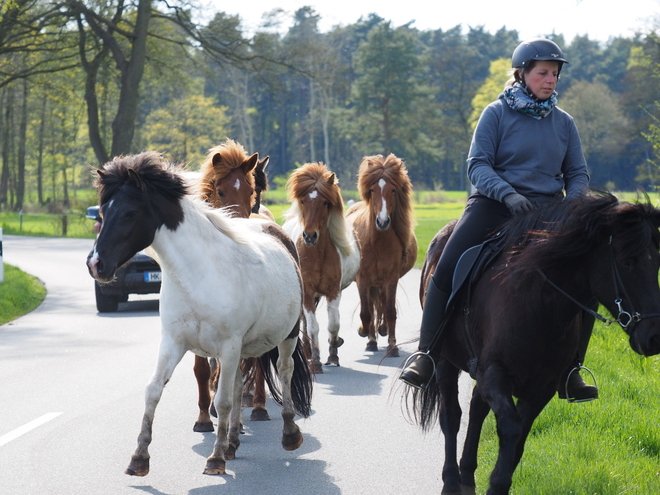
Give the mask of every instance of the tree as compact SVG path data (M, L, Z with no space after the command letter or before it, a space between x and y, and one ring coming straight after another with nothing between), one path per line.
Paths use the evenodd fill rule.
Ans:
M355 70L358 76L354 83L352 94L358 110L358 114L365 122L368 134L362 137L369 148L378 143L378 152L386 155L395 151L395 141L400 134L405 134L404 129L397 124L412 103L418 96L415 79L419 74L420 63L416 54L415 39L411 30L406 25L393 30L389 21L376 26L370 31L366 41L360 44L354 58Z

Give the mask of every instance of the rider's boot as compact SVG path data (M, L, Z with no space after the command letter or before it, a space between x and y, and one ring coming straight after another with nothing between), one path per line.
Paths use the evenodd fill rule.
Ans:
M595 321L595 317L584 311L582 317L582 327L578 345L577 356L577 362L567 370L563 374L558 387L558 396L562 399L568 399L572 402L579 402L590 401L598 398L598 387L585 383L579 373L579 368L584 361L587 349Z
M419 350L409 358L399 378L407 384L418 389L425 389L435 372L435 362L430 353L433 339L445 316L447 303L450 295L439 289L431 277L427 291L424 305L420 333ZM433 350L437 352L437 344Z

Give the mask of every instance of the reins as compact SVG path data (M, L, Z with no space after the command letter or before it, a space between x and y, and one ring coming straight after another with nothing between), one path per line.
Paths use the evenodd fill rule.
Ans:
M612 235L607 242L610 247L610 254L615 298L614 302L617 306L618 310L618 314L615 320L605 317L580 302L573 297L548 278L542 270L537 268L537 272L540 274L544 281L583 310L607 325L614 323L619 323L624 330L628 330L629 326L637 323L643 319L654 318L660 317L660 313L655 313L641 314L632 307L632 301L625 288L618 269L612 244ZM620 289L632 308L629 312L623 309L623 299L620 294Z

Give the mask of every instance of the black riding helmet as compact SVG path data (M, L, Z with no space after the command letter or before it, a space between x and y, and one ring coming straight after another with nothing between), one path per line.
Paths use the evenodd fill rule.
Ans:
M552 41L544 38L540 38L529 41L525 41L519 44L514 51L512 57L512 68L519 68L522 72L529 67L532 62L537 61L554 61L559 62L558 67L558 74L560 73L564 63L569 63L564 57L562 51L558 45Z

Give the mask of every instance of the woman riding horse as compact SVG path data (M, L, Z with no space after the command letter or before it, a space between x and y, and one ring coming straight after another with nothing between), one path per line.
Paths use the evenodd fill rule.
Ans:
M519 44L512 56L513 75L496 101L485 108L475 129L468 157L468 176L476 190L468 199L465 209L443 251L427 290L420 332L419 352L414 354L400 376L401 380L416 388L425 388L434 374L439 347L439 328L444 318L452 288L453 272L459 258L466 250L481 243L512 216L564 198L581 196L587 189L589 177L578 131L572 117L558 107L555 88L562 68L567 61L558 45L548 39L536 39ZM598 397L598 388L586 384L577 372L571 373L572 367L566 373L559 388L559 396L579 401L592 400ZM584 313L576 366L583 362L593 326L593 317Z

